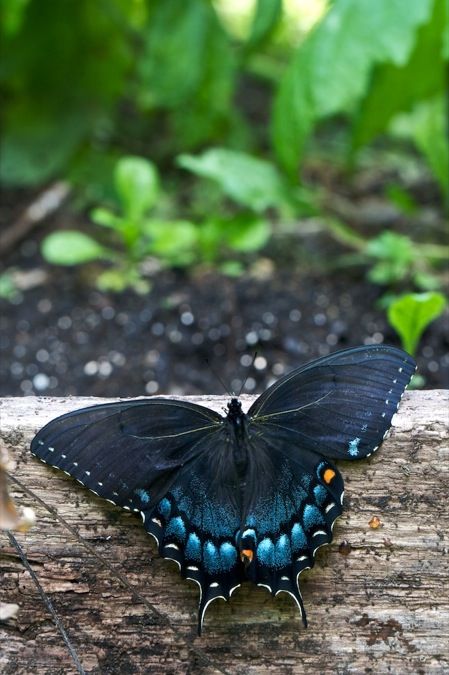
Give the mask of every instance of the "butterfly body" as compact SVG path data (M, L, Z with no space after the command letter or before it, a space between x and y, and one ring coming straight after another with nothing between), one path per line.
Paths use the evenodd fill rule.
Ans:
M245 413L238 398L231 398L224 417L207 408L192 403L160 398L131 400L85 408L53 420L36 435L31 446L32 452L45 462L65 471L97 494L126 509L140 513L147 531L156 538L161 556L176 562L183 577L195 581L200 588L199 632L209 603L220 597L227 600L246 579L266 588L274 595L285 591L294 598L306 626L307 622L298 582L301 572L313 566L317 549L331 541L334 522L342 511L344 488L342 478L332 459L358 459L369 456L383 440L415 366L408 354L392 347L376 346L345 350L320 359L290 373L268 388Z

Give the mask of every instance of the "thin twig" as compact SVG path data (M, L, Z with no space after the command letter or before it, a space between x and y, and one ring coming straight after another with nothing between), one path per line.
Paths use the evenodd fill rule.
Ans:
M68 649L72 659L80 675L85 675L85 671L82 666L76 651L70 640L66 631L61 621L56 612L50 599L43 589L36 574L30 565L24 551L11 531L7 530L8 537L11 543L16 549L24 566L29 573L41 597L44 604L51 615L55 624L61 635Z

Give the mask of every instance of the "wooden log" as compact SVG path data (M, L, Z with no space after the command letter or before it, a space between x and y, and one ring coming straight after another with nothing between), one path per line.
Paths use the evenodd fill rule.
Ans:
M65 412L102 401L98 399L13 398L0 400L1 438L12 461L10 491L17 504L34 508L38 521L28 533L15 535L61 620L87 673L247 673L251 674L350 673L449 673L449 490L448 391L414 391L405 395L391 432L378 453L364 461L338 463L346 484L345 511L335 527L333 544L318 551L315 568L301 575L301 586L310 626L304 630L291 600L284 593L274 600L264 589L247 584L235 592L230 603L218 601L208 609L203 637L196 637L197 587L181 579L174 564L158 558L155 544L137 518L101 500L68 477L31 457L28 448L32 436L45 422ZM18 616L0 624L0 673L71 673L77 671L65 645L7 533L0 532L0 601L19 604ZM220 411L226 401L217 397L190 398ZM380 519L381 526L374 530L372 517ZM243 397L246 407L254 397Z

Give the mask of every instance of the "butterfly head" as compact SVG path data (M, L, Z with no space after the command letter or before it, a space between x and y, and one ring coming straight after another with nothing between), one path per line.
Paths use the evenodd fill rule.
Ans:
M243 416L242 406L240 400L234 397L227 403L228 413L228 418L233 419Z

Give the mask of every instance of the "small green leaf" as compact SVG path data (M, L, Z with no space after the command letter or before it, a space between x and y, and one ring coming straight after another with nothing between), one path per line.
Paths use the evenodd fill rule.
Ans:
M143 216L157 201L159 194L159 183L157 169L151 162L143 158L129 156L119 160L116 165L114 179L117 192L122 202L126 216L131 220L140 220Z
M43 257L52 264L65 265L69 266L106 258L110 257L110 252L99 244L89 236L77 231L68 230L63 232L55 232L47 236L42 243L41 250Z
M8 270L0 275L0 299L11 300L18 293L17 288L12 274Z
M225 233L225 237L227 242L230 247L237 251L246 252L256 251L262 248L268 241L271 235L271 229L269 223L264 219L257 217L244 215L234 219L228 223Z
M94 209L90 213L90 218L95 224L117 230L121 230L120 226L122 219L117 216L111 211L108 209L99 207Z
M428 293L414 294L407 294L399 298L392 303L388 309L388 319L390 323L400 336L404 349L413 355L416 351L417 346L422 334L428 325L442 313L446 304L446 299L441 293L433 292Z
M195 156L186 154L178 156L177 161L179 165L197 175L214 180L226 195L238 203L260 213L270 207L278 207L288 202L286 187L280 174L273 164L244 153L229 150L222 148L212 148L201 155Z
M169 221L165 222L161 221L151 220L145 224L145 234L150 236L150 243L148 249L151 253L164 258L179 260L191 261L193 257L193 252L198 240L198 229L194 224L188 221Z
M241 275L244 269L242 263L238 261L229 260L223 262L219 267L220 271L224 274L231 277L237 277Z
M377 261L368 273L368 278L375 283L384 284L390 284L403 280L411 271L412 264L416 258L415 249L411 240L406 236L392 232L384 231L378 236L368 242L366 246L366 254Z

